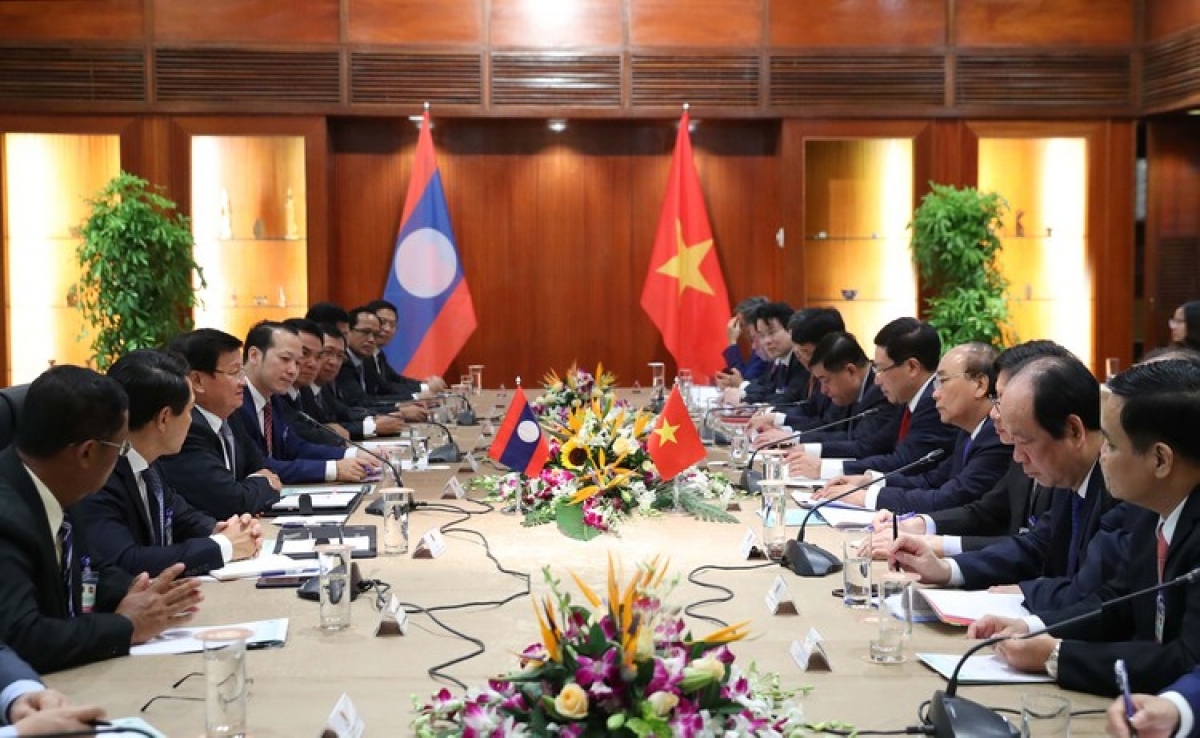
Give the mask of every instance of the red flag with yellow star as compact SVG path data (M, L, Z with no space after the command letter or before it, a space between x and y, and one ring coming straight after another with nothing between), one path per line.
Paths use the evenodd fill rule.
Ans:
M704 459L706 452L677 387L674 387L671 392L646 442L646 448L660 475L665 480L672 479L690 466Z
M686 110L681 118L666 192L641 304L662 335L664 344L680 368L691 369L697 382L704 383L723 367L722 353L726 345L725 327L730 315L729 299L714 244L702 192L694 164L688 128L689 119Z

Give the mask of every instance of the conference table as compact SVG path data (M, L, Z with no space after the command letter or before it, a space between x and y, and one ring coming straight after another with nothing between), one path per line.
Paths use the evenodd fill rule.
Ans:
M401 601L425 607L500 600L523 590L523 582L497 571L472 529L485 537L493 555L507 568L527 572L536 598L549 592L541 570L546 567L571 590L569 570L597 589L604 586L610 554L630 574L639 562L660 555L669 557L671 573L681 576L671 602L680 608L715 594L686 581L694 568L713 564L738 570L708 570L699 578L732 590L732 600L703 607L698 612L729 622L752 620L751 637L732 645L739 666L780 674L783 687L811 687L802 702L807 720L842 721L862 730L897 730L917 723L917 709L946 682L914 657L915 652L961 653L971 645L961 627L918 622L905 644L906 662L884 666L868 661L868 643L877 630L874 611L848 610L832 592L842 584L841 575L803 579L778 566L738 569L764 563L744 559L740 546L747 528L761 531L757 499L747 498L736 513L739 524L701 522L685 515L635 516L618 530L586 542L564 537L553 524L523 528L520 517L496 509L449 526L461 516L438 508L417 508L410 517L412 541L408 555L358 559L364 577L386 581ZM406 635L375 636L380 617L369 593L353 603L350 629L326 633L318 627L318 603L301 599L290 589L256 589L252 580L204 583L204 603L192 624L213 626L278 617L290 618L286 646L247 652L247 672L252 681L247 720L252 736L318 736L339 695L348 693L366 724L366 735L409 735L414 699L423 703L443 686L462 691L427 675L429 667L470 653L475 647L445 630L424 614L412 612ZM178 679L203 669L201 654L118 658L46 676L47 683L68 694L75 703L100 703L113 718L138 715L170 737L204 734L204 701L158 698L142 713L145 703L157 696L203 698L203 679L194 677L173 688ZM483 605L436 613L439 620L486 643L485 653L444 670L472 687L518 666L516 656L539 637L531 599L520 597L502 606ZM991 707L1019 710L1023 693L1050 692L1068 695L1073 710L1104 709L1110 700L1042 685L964 686L959 694ZM485 509L471 500L439 500L445 483L455 473L463 483L472 474L456 465L404 473L405 485L416 489L416 499L473 511ZM832 669L802 672L790 654L791 642L804 639L813 627L820 633ZM437 558L417 559L410 556L421 533L445 525L446 552ZM767 592L781 574L798 613L772 614L765 603ZM485 448L490 441L480 425L452 430L464 451ZM839 552L841 533L826 527L809 527L808 539ZM1103 718L1085 715L1071 720L1074 735L1103 734ZM380 518L365 513L365 502L350 516L350 524L378 524ZM727 461L722 449L710 452L711 469L720 470ZM704 634L716 626L690 619L693 634ZM485 462L479 473L499 473Z

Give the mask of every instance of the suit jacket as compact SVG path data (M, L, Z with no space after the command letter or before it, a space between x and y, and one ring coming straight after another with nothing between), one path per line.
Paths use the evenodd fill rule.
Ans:
M262 454L251 440L236 411L227 420L233 432L235 450L234 471L226 467L221 439L198 409L194 409L191 426L180 452L172 456L159 458L156 463L163 474L164 485L171 487L191 505L219 520L225 520L234 515L245 513L257 514L270 508L280 497L265 478L248 476L266 467Z
M1100 529L1102 516L1115 503L1108 493L1098 464L1093 468L1085 494L1081 513L1085 528L1078 541L1076 570L1069 569L1072 535L1071 499L1076 493L1071 489L1052 489L1050 510L1039 518L1027 533L1013 536L981 550L966 552L954 557L963 575L966 589L979 589L998 584L1010 584L1040 577L1070 577L1076 574L1087 554L1088 544Z
M844 463L843 470L844 474L860 474L870 469L886 473L918 459L936 448L941 448L948 454L953 451L960 429L941 423L933 398L933 382L928 382L911 416L907 435L903 440L899 439L900 418L897 419L892 440L893 447L870 456L860 456ZM822 447L822 456L830 458L836 457L832 450ZM899 414L903 416L903 405Z
M1011 451L998 437L992 420L987 417L973 440L966 431L961 431L953 452L929 472L897 476L891 479L877 497L876 509L890 509L897 513L914 512L928 512L955 507L978 500L1003 476L1011 462Z
M184 562L188 576L202 574L224 565L219 545L210 537L217 521L206 513L193 507L167 484L157 462L151 465L163 480L163 512L172 538L168 541L161 540L158 530L158 521L151 521L137 485L136 477L127 458L121 458L104 487L75 506L74 511L87 527L90 554L94 563L106 566L114 565L134 575L145 572L155 576L177 562Z
M327 386L334 387L336 396L349 406L389 412L394 410L397 402L412 400L412 395L385 395L379 393L378 373L373 362L367 359L362 362L361 368L354 366L353 361L348 357L342 366L335 380Z
M963 551L977 550L1029 529L1034 521L1048 510L1051 500L1050 491L1041 487L1025 474L1021 465L1010 459L1006 473L979 499L957 507L939 510L930 514L939 535L960 535Z
M1059 683L1063 688L1107 695L1116 694L1111 665L1118 658L1124 659L1128 669L1131 689L1136 692L1154 693L1166 688L1171 682L1193 670L1200 658L1200 587L1185 585L1162 590L1165 612L1162 644L1155 642L1156 596L1147 595L1108 607L1096 617L1061 629L1060 636L1064 638L1059 657ZM1099 599L1104 601L1157 584L1156 533L1159 515L1143 508L1128 512L1129 554L1119 565L1117 577L1100 588ZM1164 581L1180 576L1200 566L1200 487L1196 487L1185 503L1171 541L1164 572ZM1084 602L1052 619L1057 621L1094 608L1093 602Z
M801 442L822 442L822 455L831 458L858 458L888 451L894 448L899 426L902 408L888 402L881 389L873 380L874 372L870 369L865 379L866 389L859 400L846 407L839 407L830 403L822 423L852 417L868 409L879 408L873 415L823 431L809 433L802 437Z
M4 691L10 685L18 681L26 681L41 682L40 677L32 668L11 649L4 644L0 644L0 692ZM0 723L5 723L7 716L0 715Z
M1089 601L1099 606L1099 593L1103 585L1116 577L1119 564L1129 556L1128 530L1125 517L1136 508L1127 503L1117 502L1101 516L1099 528L1092 537L1080 559L1077 570L1073 576L1045 576L1017 583L1025 597L1024 606L1037 616L1044 616Z
M401 375L392 367L384 352L380 350L370 360L366 361L368 390L371 394L382 395L394 395L405 396L410 399L422 391L422 381Z
M334 384L329 384L316 395L311 387L300 388L300 403L305 412L322 423L337 423L347 430L353 440L363 440L365 437L363 429L363 420L372 414L364 409L350 407L337 398L333 388Z
M324 423L318 417L313 415L304 403L303 390L300 390L294 399L289 395L278 395L279 401L278 406L284 411L287 421L295 432L304 440L317 445L343 447L344 442L330 430L314 427L312 424L296 418L297 412L303 412L318 421Z
M722 354L726 369L738 368L744 380L750 381L759 377L768 370L770 364L766 361L755 351L751 350L748 360L742 358L741 347L737 344L731 344L725 348Z
M785 365L770 364L766 372L747 386L744 393L746 402L757 403L765 402L778 404L802 401L808 399L811 380L811 375L794 353L789 353L788 360Z
M1174 682L1166 691L1172 691L1181 695L1188 703L1191 708L1194 718L1200 717L1200 666ZM1194 729L1190 735L1196 734Z
M244 393L242 408L235 412L241 414L242 423L249 437L263 456L267 467L278 474L284 484L326 482L326 461L344 458L344 449L310 443L297 434L288 419L291 415L280 396L276 395L269 398L273 415L272 434L273 454L268 455L266 443L259 425L252 393L248 391Z
M111 568L102 570L94 613L69 617L68 593L55 551L56 545L43 504L32 479L14 448L0 452L0 641L6 643L38 673L47 673L127 654L131 644L133 625L130 620L113 612L131 583L129 575ZM74 557L70 564L75 585L70 593L76 613L82 613L79 557L87 550L86 533L68 509L65 518L73 523Z

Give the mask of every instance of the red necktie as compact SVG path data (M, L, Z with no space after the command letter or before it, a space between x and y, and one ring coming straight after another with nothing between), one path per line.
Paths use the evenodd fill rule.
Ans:
M273 415L269 399L267 403L263 407L263 430L266 448L268 456L273 456Z
M1156 546L1158 579L1159 584L1163 583L1164 572L1169 550L1169 545L1164 536L1161 521L1157 530L1157 548Z
M903 441L909 432L911 419L911 412L910 408L906 406L903 412L898 433L898 441Z

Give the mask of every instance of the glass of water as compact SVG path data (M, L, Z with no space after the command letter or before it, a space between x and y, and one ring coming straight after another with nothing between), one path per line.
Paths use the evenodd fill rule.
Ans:
M248 694L245 663L246 645L251 631L241 628L221 628L202 632L198 636L203 645L204 672L206 684L205 709L205 738L231 738L246 735L246 711Z
M866 609L870 607L872 598L871 558L870 551L860 552L860 548L869 532L855 530L847 533L843 539L843 599L846 606L855 609Z

